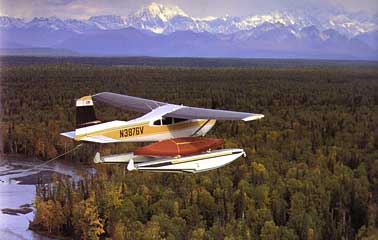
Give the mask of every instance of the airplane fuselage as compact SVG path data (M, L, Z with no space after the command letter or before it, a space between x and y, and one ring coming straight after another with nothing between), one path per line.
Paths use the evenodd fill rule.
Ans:
M207 134L215 124L216 120L201 119L185 120L181 120L177 123L173 120L169 123L164 124L166 119L153 121L139 121L135 120L127 121L113 121L99 124L82 128L76 129L74 139L78 141L85 141L100 142L104 143L109 142L148 142L159 141L167 139L184 137L195 136L203 136Z

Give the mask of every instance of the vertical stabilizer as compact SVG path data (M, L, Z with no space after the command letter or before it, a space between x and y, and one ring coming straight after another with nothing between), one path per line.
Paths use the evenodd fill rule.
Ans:
M93 101L91 96L85 96L83 97L82 97L76 101L76 127L79 128L97 124L101 122L96 118Z

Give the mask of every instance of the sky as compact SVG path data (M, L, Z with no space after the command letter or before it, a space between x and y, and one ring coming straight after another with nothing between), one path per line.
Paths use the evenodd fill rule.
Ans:
M155 0L155 2L180 7L188 14L195 17L220 16L228 15L237 16L243 16L262 13L274 10L279 10L287 8L300 8L314 6L321 8L327 8L334 6L351 12L364 11L374 14L378 13L378 0L231 0ZM62 18L67 18L86 19L91 16L97 15L112 14L125 16L152 2L152 0L0 0L0 15L17 17L29 19L42 16L46 17L55 16Z

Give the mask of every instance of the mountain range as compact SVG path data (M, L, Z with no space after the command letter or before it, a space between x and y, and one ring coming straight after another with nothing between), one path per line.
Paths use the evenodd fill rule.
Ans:
M177 6L170 6L152 3L126 16L107 15L93 16L86 20L72 19L61 19L57 17L36 17L28 21L24 19L6 16L0 16L1 52L10 53L9 49L27 50L40 48L49 49L63 49L83 55L132 55L206 57L242 57L275 58L315 58L338 59L378 59L378 15L373 15L362 12L350 13L336 8L322 9L312 8L275 11L264 14L245 16L230 16L197 18L189 15Z

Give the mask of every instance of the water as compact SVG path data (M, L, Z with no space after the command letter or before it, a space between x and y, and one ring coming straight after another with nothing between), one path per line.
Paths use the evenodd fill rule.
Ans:
M13 178L23 177L38 173L40 171L52 171L70 176L76 179L80 177L75 173L76 169L75 165L59 162L59 160L50 164L33 169L37 165L42 163L41 161L30 159L20 156L0 155L0 209L7 208L18 208L24 204L32 204L34 200L36 192L35 185L31 184L21 184ZM1 239L7 239L11 240L16 239L23 239L48 240L52 239L40 235L28 229L29 221L32 221L35 215L34 211L27 214L12 215L0 213L0 233Z

